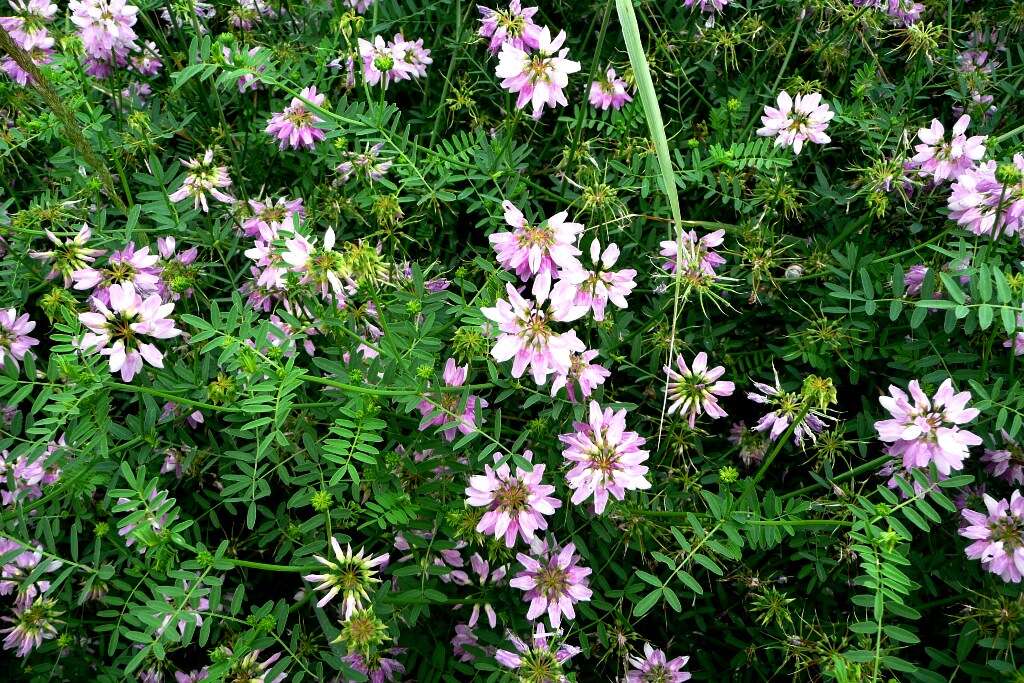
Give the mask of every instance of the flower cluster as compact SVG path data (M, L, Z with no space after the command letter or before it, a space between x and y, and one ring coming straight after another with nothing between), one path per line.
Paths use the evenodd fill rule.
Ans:
M322 93L318 93L315 87L311 86L302 90L298 96L292 98L289 105L283 111L275 113L268 121L265 132L278 140L280 150L289 147L296 149L304 148L312 150L318 142L324 140L326 135L323 129L316 126L324 121L310 109L310 105L317 107L323 106L327 97Z
M832 139L824 132L835 115L828 105L821 102L821 93L797 94L794 99L784 90L777 95L777 107L766 106L762 118L762 127L757 130L757 135L775 138L775 145L792 147L795 154L799 154L807 141L819 144L828 144Z
M880 439L890 444L890 453L902 458L905 468L925 467L934 462L938 471L944 475L963 468L963 461L969 455L968 448L982 443L981 438L959 426L973 420L979 413L978 409L965 407L972 397L969 391L955 393L951 379L946 379L931 399L925 394L917 380L912 380L908 386L909 394L894 386L889 386L889 396L881 396L879 401L892 417L875 423Z
M174 308L174 303L164 303L158 294L152 294L143 299L130 281L122 284L112 284L108 291L108 303L95 296L92 300L95 311L79 314L79 320L90 330L81 338L80 345L83 350L96 350L108 359L111 372L119 372L123 381L130 382L142 369L144 361L155 368L163 368L163 354L153 343L143 340L147 337L154 339L170 339L182 334L169 317Z
M318 584L314 589L326 591L317 603L317 607L322 608L340 593L342 600L342 612L345 619L349 618L358 610L363 609L363 601L369 599L369 591L373 585L381 582L377 575L377 568L386 565L389 558L388 554L373 556L364 555L363 549L354 554L350 545L343 551L337 539L333 537L329 540L334 553L334 560L330 560L318 555L313 557L327 569L323 573L304 575L305 580Z
M427 68L432 62L429 49L424 48L422 39L411 41L405 39L402 34L396 34L392 40L386 42L382 36L376 35L372 42L362 38L358 40L359 53L363 66L363 75L366 83L372 86L380 85L385 89L393 82L426 77Z
M1014 490L1009 500L996 500L987 494L983 496L987 514L968 509L963 509L962 514L968 525L959 530L960 535L975 541L964 549L968 558L980 560L983 569L998 576L1007 582L1020 583L1024 572L1024 497L1019 490Z
M54 18L58 10L57 5L47 0L9 0L10 8L15 11L13 16L0 17L0 29L7 31L14 43L28 54L34 65L38 67L49 64L53 61L54 38L49 34L47 26ZM30 82L31 76L9 55L4 55L0 62L0 67L12 81L24 86Z

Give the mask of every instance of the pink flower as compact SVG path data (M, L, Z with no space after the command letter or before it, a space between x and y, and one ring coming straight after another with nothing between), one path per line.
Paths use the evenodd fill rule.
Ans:
M1017 332L1012 338L1008 339L1003 342L1003 348L1013 348L1013 354L1017 356L1024 355L1024 332ZM1018 316L1018 325L1021 325L1021 316Z
M561 279L555 286L555 290L566 289L566 294L554 293L553 298L558 299L572 295L574 304L593 311L594 320L603 321L605 316L605 310L609 301L619 308L626 309L628 305L626 298L636 285L634 281L637 272L633 269L610 270L618 260L619 248L613 243L608 245L602 253L599 240L595 239L590 244L590 256L595 270L588 270L579 264L575 267L569 264L561 274Z
M966 547L965 554L970 559L980 559L983 569L997 575L1006 582L1019 583L1024 575L1024 498L1019 490L1014 490L1008 503L1006 499L997 501L987 494L983 497L988 515L965 508L961 513L968 523L958 534L975 541Z
M580 393L580 400L588 398L598 386L602 385L611 374L604 366L590 362L598 355L598 350L589 350L582 353L573 353L570 357L570 366L567 373L556 373L552 382L551 395L555 396L560 388L564 387L570 401L577 402L577 398L575 389L578 385Z
M535 7L523 8L520 0L512 0L506 10L496 10L477 5L481 16L480 36L489 39L488 51L496 55L505 43L521 50L532 50L538 48L541 28L532 20L539 8Z
M472 433L476 428L476 409L487 407L488 401L474 395L468 396L461 416L457 413L462 398L459 392L446 392L430 396L430 400L422 400L418 407L423 417L419 426L420 432L432 426L439 426L459 420L458 426L445 429L443 433L447 441L453 441L457 432L464 434ZM448 358L443 373L444 384L449 387L458 387L464 385L468 376L469 366L457 366L454 358Z
M670 415L678 411L681 416L686 416L690 427L694 427L697 417L705 412L713 418L727 417L727 413L718 405L718 397L731 396L736 388L732 381L718 381L725 371L723 365L708 369L707 354L701 351L694 359L692 370L687 364L683 356L679 355L676 360L677 371L668 366L663 368L669 379L666 392L671 403L666 411Z
M483 590L489 585L502 585L507 573L507 566L496 567L492 573L488 562L475 552L470 558L470 565L476 579L463 572L453 573L452 580L459 585L474 585ZM497 621L497 615L493 607L488 603L477 603L473 605L470 618L468 622L468 627L475 627L478 622L482 608L487 617L488 624L492 629L496 627Z
M222 55L226 63L235 68L248 68L255 73L247 73L240 76L237 82L238 91L242 93L263 88L263 84L258 74L266 70L265 64L255 65L258 60L254 59L260 52L260 46L253 47L244 52L227 46L222 46Z
M528 103L532 104L534 119L539 119L545 107L566 106L567 102L563 90L568 84L568 75L580 71L581 63L567 59L568 48L561 48L567 36L563 30L552 40L549 29L545 25L538 34L536 52L529 53L507 42L502 45L495 74L502 79L501 87L513 93L518 93L516 107L521 110Z
M75 271L87 268L98 256L103 254L104 250L85 247L91 236L91 229L83 223L75 237L62 240L49 230L45 231L46 236L54 246L50 251L30 251L29 254L32 258L51 263L51 269L45 279L52 280L62 275L65 288L72 285L72 275Z
M930 269L922 264L915 264L910 267L908 271L904 276L904 282L905 292L908 297L919 296L924 280L929 270Z
M985 146L986 136L973 136L969 138L964 134L970 122L970 116L962 115L954 125L951 143L944 140L944 128L938 119L933 119L929 128L920 128L916 137L922 142L916 145L917 154L910 160L912 168L917 168L921 175L933 177L935 181L941 182L951 178L955 179L972 167L985 155Z
M59 569L63 564L56 560L43 561L42 545L36 544L34 548L27 547L7 538L0 537L0 555L21 551L0 568L0 595L14 595L14 605L21 609L27 608L40 598L50 589L51 582L44 576Z
M121 62L127 53L137 48L135 41L137 36L132 28L137 20L138 8L121 0L71 0L68 7L72 13L71 21L77 28L87 55L94 59L109 62Z
M573 422L574 433L561 434L558 439L567 447L562 451L565 459L574 464L566 476L569 488L573 490L572 503L579 504L593 496L596 514L603 513L610 495L620 501L624 499L625 490L650 489L650 482L645 478L649 468L641 464L648 459L648 452L640 449L646 441L636 433L625 431L625 408L615 412L610 408L602 410L596 401L590 401L588 423Z
M745 467L749 467L762 461L767 451L769 440L761 433L746 426L745 422L741 421L732 425L727 440L739 448L739 456Z
M6 633L3 643L4 650L15 650L18 657L25 657L34 649L40 646L44 640L50 640L57 637L58 633L55 625L63 622L58 618L62 613L56 609L56 602L52 599L41 599L24 608L15 607L11 616L3 616L2 620L13 625L0 630L0 633Z
M168 317L175 306L171 303L163 303L159 295L153 293L144 300L130 283L111 285L109 289L109 308L98 297L92 297L96 311L79 314L79 320L90 330L81 339L80 346L83 350L98 349L101 354L108 357L111 372L120 372L123 381L128 382L143 368L143 360L155 367L162 368L163 355L155 345L142 341L142 337L151 337L155 339L166 339L178 336L181 332Z
M348 268L341 253L334 250L336 238L333 228L327 228L321 247L315 246L315 242L298 233L285 241L286 250L281 256L282 260L289 265L292 271L303 275L300 283L313 285L324 299L329 299L333 296L339 302L345 302L347 292L343 278L348 279Z
M376 0L344 0L344 4L350 8L355 10L358 14L363 14Z
M281 349L284 357L291 357L295 355L299 340L304 351L310 356L315 355L315 345L310 338L318 334L317 328L310 326L291 325L275 314L271 314L268 319L271 324L266 340L272 347Z
M27 52L33 63L38 67L52 63L54 39L49 34L46 28L39 27L11 32L11 37L17 45ZM0 62L0 68L16 83L23 86L30 82L31 76L9 56L5 55Z
M267 0L238 0L237 5L230 10L228 14L230 25L245 31L249 31L262 22L263 17L274 18L285 15L287 11L282 5L275 5L280 8L280 14L273 4ZM197 17L200 13L198 8L203 5L208 8L208 19L215 14L215 10L209 5L199 0L195 0ZM201 27L200 32L205 32L205 27Z
M538 226L529 225L521 211L506 199L502 205L506 222L514 231L494 233L487 238L495 250L498 263L507 270L515 272L524 283L531 277L536 277L532 291L536 297L540 291L550 291L551 280L559 276L561 270L579 271L583 268L576 257L582 253L574 244L584 227L580 224L566 221L568 214L565 210L552 216Z
M622 79L617 77L616 71L609 67L606 72L604 78L591 82L589 100L592 106L598 109L605 110L612 108L618 110L626 103L633 100L627 90L627 83Z
M306 216L301 198L290 200L283 198L274 199L261 200L249 200L249 206L253 215L242 222L243 234L248 237L259 237L268 242L275 240L282 230L291 234Z
M825 132L835 113L829 109L828 105L821 103L821 93L798 94L794 100L786 91L781 91L777 97L778 108L766 106L765 113L761 118L763 127L757 130L758 136L775 137L775 146L791 146L795 154L799 154L804 144L808 140L817 144L827 144L832 140Z
M561 548L556 545L549 547L547 541L536 540L531 546L532 557L522 553L515 555L523 568L510 582L510 586L525 591L524 600L530 603L526 619L535 620L546 612L552 628L559 628L563 614L568 619L575 618L574 603L582 601L589 601L592 595L587 579L592 569L578 565L580 558L575 552L575 546L572 542Z
M353 175L364 176L371 182L379 181L386 175L393 162L389 159L380 159L379 153L384 143L378 143L368 147L365 153L346 152L347 160L338 165L335 170L339 174L341 183L350 179Z
M289 147L296 149L304 148L312 150L316 144L324 139L326 134L322 129L315 127L324 120L307 109L306 101L318 107L324 104L326 98L324 94L318 94L314 85L302 89L299 97L293 97L288 107L281 112L276 113L269 119L265 132L278 139L280 150Z
M716 13L720 12L728 5L730 0L684 0L684 6L689 7L699 6L701 11L709 13Z
M567 301L553 301L546 305L547 293L542 291L536 302L523 299L511 284L505 284L509 300L498 300L494 307L480 309L484 316L498 324L500 335L491 350L491 355L498 363L513 359L512 377L521 377L527 368L531 368L533 378L538 385L543 385L550 373L565 374L570 371L572 353L582 353L587 349L572 330L560 333L551 328L550 322L569 322L583 316L586 310Z
M253 650L235 660L226 675L226 680L244 680L253 683L281 683L287 678L287 673L283 672L270 679L267 674L281 657L280 651L259 662L260 650ZM233 658L233 653L229 647L223 647L224 652L229 660Z
M182 162L189 170L180 188L168 197L171 201L178 202L190 197L194 198L194 208L198 210L201 206L204 213L209 211L206 194L208 191L215 199L228 204L234 204L235 198L223 192L219 189L231 187L232 182L226 167L222 166L216 166L213 162L213 150L207 148L201 161L190 159Z
M130 61L129 68L143 76L156 76L159 72L163 65L161 61L161 55L155 43L151 41L146 41L141 49L141 53L132 56Z
M455 635L451 641L454 656L463 662L470 662L475 660L476 656L464 647L468 646L482 650L488 649L480 646L478 638L473 631L472 627L466 624L457 624L455 627Z
M1018 180L1016 184L1003 184L997 177L999 165L991 160L961 173L952 185L948 203L950 211L949 217L976 235L987 235L993 237L1010 236L1020 232L1024 235L1024 180ZM1024 174L1024 153L1013 156L1013 166Z
M701 279L715 276L717 268L727 261L712 249L721 245L724 241L725 230L718 230L702 236L698 239L696 231L681 232L682 258L679 258L679 242L675 240L669 240L661 241L659 245L661 249L659 254L667 259L662 266L667 272L675 272L678 264L680 267L680 273L690 279Z
M423 38L412 41L406 40L402 33L395 35L389 46L397 64L405 65L395 77L395 80L402 80L425 77L427 73L427 66L432 65L431 50L424 48Z
M406 671L404 665L394 657L405 652L405 648L391 648L375 653L370 657L365 657L357 652L350 653L342 658L347 664L367 677L369 683L390 683L398 680Z
M1005 447L998 450L986 448L981 460L987 472L993 476L1001 478L1010 484L1024 485L1024 448L1014 440L1010 436L1005 430L1000 430L1003 442Z
M690 657L677 657L669 661L661 649L655 649L648 643L644 643L644 657L631 656L628 661L635 668L626 673L625 683L684 683L692 678L691 674L683 670Z
M0 309L0 367L4 366L9 358L16 368L28 350L39 343L37 339L28 335L35 327L36 323L30 320L27 313L18 316L15 308L4 310Z
M525 668L530 678L523 676L521 680L542 683L564 683L568 680L564 675L562 665L580 652L580 648L555 641L550 641L549 637L558 633L552 634L545 632L542 624L538 623L530 645L511 632L506 632L506 637L516 651L500 649L495 652L494 658L501 666L515 670Z
M176 254L176 239L172 236L157 238L157 245L158 251L162 260L160 264L161 279L157 289L164 301L177 301L183 297L190 298L193 293L193 285L199 273L198 266L194 265L198 255L198 248L194 246Z
M477 532L488 534L500 539L504 535L506 547L514 547L518 535L528 544L533 539L536 531L547 529L547 522L544 517L562 506L560 501L550 496L555 487L541 483L545 468L543 464L534 465L529 473L517 466L514 475L506 462L495 468L485 464L484 474L470 477L468 486L465 490L467 505L487 508L476 528ZM521 457L528 462L532 460L532 453L526 449ZM495 453L494 462L500 462L501 456Z
M404 53L400 54L395 50L395 44L386 42L382 36L376 35L372 43L362 38L358 39L359 52L363 63L363 73L367 84L374 86L380 84L386 89L392 81L406 80L419 70L417 65L406 60Z
M910 395L890 384L889 395L880 397L879 402L892 415L892 419L876 421L875 425L881 440L890 443L893 456L902 456L905 468L926 467L933 461L938 471L944 475L963 468L963 460L969 456L969 447L982 444L981 438L971 432L960 429L959 425L969 422L979 415L979 410L965 406L972 399L969 391L955 393L951 379L946 379L931 400L923 393L917 380L909 382Z
M777 372L773 367L775 386L755 381L754 386L760 393L748 392L747 397L757 403L770 406L773 410L762 417L754 428L760 432L768 431L771 441L776 441L799 415L803 409L806 401L799 393L789 392L782 389ZM804 437L809 437L812 442L816 442L816 436L825 426L825 415L813 408L809 408L793 431L794 443L802 446Z
M105 268L98 268L88 266L71 273L74 290L93 290L93 297L105 304L109 305L109 288L116 284L129 284L137 291L148 294L158 290L160 282L159 255L151 254L148 246L136 250L134 242L129 242L123 249L112 253Z

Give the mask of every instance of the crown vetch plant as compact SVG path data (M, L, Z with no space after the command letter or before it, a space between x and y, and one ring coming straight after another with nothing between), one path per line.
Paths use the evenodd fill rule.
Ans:
M70 0L0 0L0 360L0 654L6 681L255 681L552 683L810 680L854 683L1024 680L1024 98L1024 3L888 0L498 2L344 0L337 2Z

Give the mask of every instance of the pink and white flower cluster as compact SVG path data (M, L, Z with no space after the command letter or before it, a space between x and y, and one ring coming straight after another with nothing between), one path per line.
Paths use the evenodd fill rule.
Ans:
M6 30L15 44L22 48L30 57L36 66L42 66L52 62L54 39L48 32L47 26L54 18L58 10L57 5L48 0L9 0L9 5L14 12L13 16L0 17L0 29ZM17 64L11 56L5 54L0 61L0 67L12 80L20 85L27 85L32 77Z
M311 150L326 137L326 133L315 125L324 121L309 108L309 104L318 107L324 104L326 97L323 93L317 93L315 86L309 86L300 91L299 96L292 98L288 107L272 115L264 131L278 140L280 149L290 148L297 149L303 148Z
M794 99L784 90L777 95L777 107L766 106L761 119L763 126L757 130L757 135L767 137L775 137L775 146L790 146L798 155L807 141L819 144L828 144L832 139L824 132L835 115L828 105L821 102L821 93L797 94Z
M920 141L916 146L917 153L911 159L908 167L917 170L921 175L931 177L938 183L951 179L956 180L984 157L986 136L975 136L967 137L966 130L970 123L970 116L962 115L953 126L951 141L946 141L944 127L938 119L933 119L929 127L919 129L917 136Z
M512 0L504 11L478 6L481 15L479 35L489 40L488 49L491 54L498 54L504 44L508 44L522 50L538 49L541 27L533 22L533 16L538 12L538 7L522 7L521 0Z
M1014 154L1011 166L1006 170L1014 169L1018 172L1016 182L1000 180L1000 165L991 160L963 171L952 185L948 203L951 218L975 235L985 235L994 238L1019 234L1024 240L1024 154Z
M227 167L215 165L213 161L214 153L212 149L207 149L201 160L191 159L181 162L190 170L186 174L181 187L169 196L171 201L178 202L190 197L194 199L194 208L198 210L201 206L204 213L209 213L209 208L206 193L208 192L217 200L227 204L233 204L235 199L221 190L231 187L232 183Z
M708 356L704 351L695 356L691 367L682 355L677 356L675 369L669 366L662 367L668 378L667 393L670 404L666 412L670 415L677 412L686 418L690 427L694 427L698 416L705 413L714 419L726 417L727 413L718 405L718 398L732 395L735 389L733 381L719 381L725 371L723 365L708 369Z
M626 409L615 411L610 408L602 409L595 400L589 403L588 422L573 422L574 432L560 435L559 440L566 446L562 455L572 467L566 476L568 487L573 490L572 503L579 504L592 497L595 513L603 514L610 496L620 501L624 499L626 490L643 490L651 487L646 477L649 468L643 464L648 458L648 451L642 449L646 441L636 433L626 430Z
M604 77L591 82L589 100L592 106L601 110L606 110L610 108L617 110L632 100L632 96L628 93L626 81L618 77L614 68L608 67Z
M568 48L563 47L566 39L565 31L561 31L552 39L550 28L544 26L537 36L537 44L533 51L528 51L522 47L517 47L511 42L505 42L501 47L496 68L496 76L502 79L501 87L517 95L516 108L523 109L529 103L532 107L532 116L535 120L542 117L545 107L567 106L568 102L564 93L570 75L581 70L581 63L568 59Z
M578 565L580 559L572 542L560 548L557 544L549 545L547 539L531 543L531 554L517 553L516 557L523 569L508 583L513 587L524 591L524 600L530 603L526 618L534 621L546 613L552 628L560 628L562 616L570 619L575 618L574 604L581 601L589 601L592 595L587 579L592 569Z
M976 419L980 410L966 407L972 397L969 391L955 392L951 379L946 378L932 398L927 397L917 380L912 380L908 387L910 395L895 386L889 386L889 395L880 397L879 401L893 417L874 423L881 440L891 444L889 452L903 459L904 468L925 467L934 462L939 474L949 475L951 471L963 469L963 462L969 455L969 447L982 444L981 438L960 426Z
M159 255L150 253L149 245L137 249L134 242L128 242L123 249L112 252L104 266L96 267L90 264L71 273L74 289L82 291L92 290L92 297L106 305L110 303L110 288L115 285L131 285L138 293L147 295L159 290L160 279Z
M130 382L142 368L144 362L158 368L163 368L163 355L157 347L142 338L169 339L182 334L169 317L174 307L174 303L163 303L160 296L154 293L144 299L130 282L109 286L109 301L105 302L94 295L92 301L95 311L79 314L79 320L90 330L81 338L80 347L84 350L95 349L108 358L111 372L119 372L123 381Z
M539 121L546 107L567 106L568 102L564 92L571 74L581 71L581 64L568 58L568 48L564 47L566 33L560 30L553 38L550 27L537 25L532 18L538 11L538 7L523 7L520 0L512 0L506 9L497 9L478 6L481 16L479 35L488 40L488 51L499 56L495 75L501 79L501 87L517 96L515 107L520 110L531 104L533 118ZM609 66L603 78L593 81L590 86L590 103L598 109L619 108L632 99L627 90L627 85Z
M631 269L612 270L619 257L619 247L613 243L602 249L599 239L592 240L589 250L593 268L587 268L577 259L582 253L576 244L584 226L567 220L568 212L559 212L537 225L528 221L522 211L506 200L502 205L506 222L513 230L493 234L489 237L499 264L527 283L532 277L533 300L526 299L511 285L507 285L508 301L497 300L495 307L481 309L484 316L498 324L499 337L490 354L500 362L513 359L512 375L519 378L529 368L537 385L543 385L551 374L555 375L552 393L574 381L571 394L574 401L577 386L585 399L607 376L607 371L591 363L597 352L589 352L573 330L558 332L551 324L573 322L591 312L595 320L603 321L609 302L620 308L627 308L626 296L634 289L636 271Z
M386 42L381 35L374 36L372 42L362 38L358 41L359 54L363 65L363 75L366 83L372 86L380 85L385 89L393 82L426 77L427 68L432 62L429 49L424 48L423 38L412 41L406 40L401 33L394 35L393 40Z
M0 310L0 368L9 362L17 368L31 347L38 345L39 341L28 334L34 330L36 323L30 320L29 316L26 312L19 316L15 308Z
M97 78L106 78L112 73L113 69L127 66L129 54L139 49L136 42L137 36L133 28L137 21L138 7L127 3L126 0L71 0L69 7L72 13L71 18L83 43L86 54L86 72Z
M438 394L429 395L417 406L423 418L419 426L421 431L433 426L438 426L458 422L458 426L445 429L442 434L447 441L453 441L457 433L470 434L476 429L477 408L486 408L489 402L479 396L469 395L461 411L458 410L461 399L461 392L446 392ZM448 358L443 373L445 386L455 388L463 386L468 378L469 365L458 366L454 358Z
M7 506L20 501L39 499L43 494L43 488L52 484L60 479L61 471L59 467L46 465L51 455L65 445L63 435L58 441L52 442L44 453L34 457L27 452L15 457L6 450L0 452L0 504Z
M465 490L467 505L485 508L485 512L476 527L476 531L504 539L506 547L513 548L519 536L527 544L534 539L536 532L547 528L546 516L553 515L562 502L550 496L554 491L554 486L541 483L546 467L542 464L534 464L529 472L516 465L514 473L508 462L501 463L502 457L496 453L494 460L499 466L484 465L484 474L470 477L468 486ZM521 457L528 462L532 462L532 451L526 450Z
M983 569L998 576L1008 583L1020 583L1024 572L1024 497L1019 490L1014 490L1009 500L997 500L987 494L983 496L986 514L965 508L961 513L968 524L958 532L963 536L974 541L965 548L967 558L980 560Z

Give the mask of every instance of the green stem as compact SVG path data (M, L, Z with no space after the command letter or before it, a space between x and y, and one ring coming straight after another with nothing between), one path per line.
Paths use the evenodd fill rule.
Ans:
M859 466L855 468L830 479L826 483L834 483L853 478L865 472L871 471L883 465L892 458L888 455L883 455ZM811 491L823 485L822 483L816 483L801 488L781 496L781 500L787 500Z

